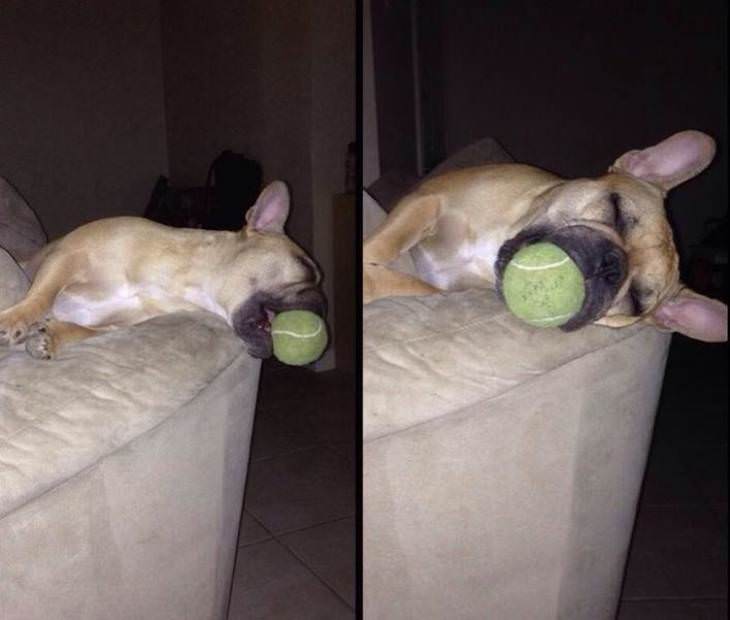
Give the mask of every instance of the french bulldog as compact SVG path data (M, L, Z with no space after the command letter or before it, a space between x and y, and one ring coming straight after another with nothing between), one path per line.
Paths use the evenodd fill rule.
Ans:
M576 263L585 277L586 294L582 309L560 329L571 331L592 323L618 328L642 321L704 341L727 341L727 305L696 293L680 283L679 260L663 203L669 190L701 173L715 157L715 140L702 132L690 130L677 133L653 146L621 155L601 178L565 180L535 167L519 164L494 164L459 170L428 179L401 200L363 245L363 299L365 303L387 296L420 295L473 288L500 288L505 267L520 248L539 241L549 241L561 247ZM409 250L418 273L416 277L390 269L389 263Z
M46 246L22 266L32 281L26 296L18 303L0 313L0 341L12 345L24 342L29 355L42 359L52 359L65 345L117 328L130 326L160 315L178 311L203 309L221 316L243 341L252 357L265 358L272 354L270 321L276 313L289 309L307 309L324 317L326 302L320 288L321 274L315 262L284 233L290 205L289 193L284 183L276 180L264 189L253 206L247 211L245 227L240 232L171 228L139 217L114 217L88 223Z

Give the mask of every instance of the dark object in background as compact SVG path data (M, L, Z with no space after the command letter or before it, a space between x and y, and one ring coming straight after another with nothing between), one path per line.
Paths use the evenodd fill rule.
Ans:
M261 190L262 180L262 169L259 163L226 149L212 162L206 183L207 195L207 213L203 228L219 230L239 230L243 227L245 213L248 208L254 204Z
M206 188L202 187L183 189L176 189L170 186L168 178L160 175L156 183L147 206L144 212L144 217L153 221L170 226L196 228L203 227L199 224L204 219L206 200Z
M244 226L245 213L255 202L261 190L262 180L262 170L259 163L226 149L212 163L208 172L205 187L178 189L171 186L165 175L158 178L144 213L144 217L163 224L176 227L202 228L213 230L239 230Z

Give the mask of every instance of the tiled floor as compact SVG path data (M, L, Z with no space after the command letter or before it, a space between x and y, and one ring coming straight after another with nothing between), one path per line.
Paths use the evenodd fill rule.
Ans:
M355 414L352 375L336 371L316 373L267 361L263 367L254 431L245 502L229 616L229 620L337 620L354 618L354 570L355 536L354 458Z
M656 425L625 577L619 620L723 620L728 617L727 594L727 522L728 506L727 485L728 345L707 345L675 336L670 355Z

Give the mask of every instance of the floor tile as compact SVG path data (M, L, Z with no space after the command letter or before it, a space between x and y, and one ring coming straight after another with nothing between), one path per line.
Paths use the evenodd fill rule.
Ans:
M675 336L672 342L664 380L655 429L655 438L664 439L671 437L677 440L680 446L697 442L716 442L728 436L728 384L726 380L728 368L728 345L711 345Z
M242 514L240 525L238 545L240 547L267 540L271 538L271 534L252 516L245 509Z
M706 501L715 502L728 501L728 445L726 441L719 442L696 444L687 447L684 452L683 457L688 473L702 494Z
M616 620L725 620L727 616L727 602L720 600L662 600L652 601L624 601L621 606Z
M269 459L251 463L246 498L246 509L272 533L279 534L301 529L348 516L354 515L354 475L352 461L342 456L329 447L320 447L300 451Z
M348 374L333 371L325 373L315 373L301 369L283 369L266 375L267 379L263 382L257 410L252 442L251 459L255 461L330 442L352 441L355 431L356 412L353 390L353 378Z
M342 401L354 398L353 393L354 375L337 370L322 372L316 372L303 368L279 365L272 367L267 361L262 368L259 405L264 408L276 406L282 402L299 401L318 396L326 396L328 400Z
M709 505L680 505L676 506L642 506L638 516L629 557L622 598L626 599L647 598L727 598L727 541L719 520Z
M353 610L315 576L304 565L275 539L243 547L238 553L228 618L234 620L337 620L354 618Z
M352 439L354 435L354 409L352 405L348 407L333 401L324 395L321 402L311 402L312 399L298 402L283 403L275 407L257 411L252 442L251 455L252 462L277 456L301 449L333 442L340 442Z
M626 599L623 618L694 618L715 617L713 605L723 605L726 611L726 602L696 603L697 609L682 606L689 599L727 598L727 468L728 368L727 345L710 345L675 336L672 343L655 425L652 449L646 473L632 545L628 559L622 598ZM673 599L659 602L641 599L659 599Z
M322 580L334 590L347 602L354 607L355 582L355 523L353 518L345 519L298 531L281 537L281 542L285 545Z
M654 442L649 455L643 482L641 500L642 504L659 505L685 503L700 503L706 500L701 488L687 469L683 460L677 456L677 447L672 443L667 443Z

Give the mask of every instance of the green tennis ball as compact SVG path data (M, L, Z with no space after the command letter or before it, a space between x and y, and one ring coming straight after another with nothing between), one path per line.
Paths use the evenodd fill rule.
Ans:
M540 242L524 247L516 253L505 269L502 281L502 292L508 308L514 315L533 326L542 327L553 327L565 324L581 309L585 296L585 286L583 274L573 260L559 246L546 242Z
M328 339L326 326L322 318L313 312L302 310L283 311L276 315L271 323L271 332L274 356L285 364L298 366L303 365L316 361L323 353L327 346Z

